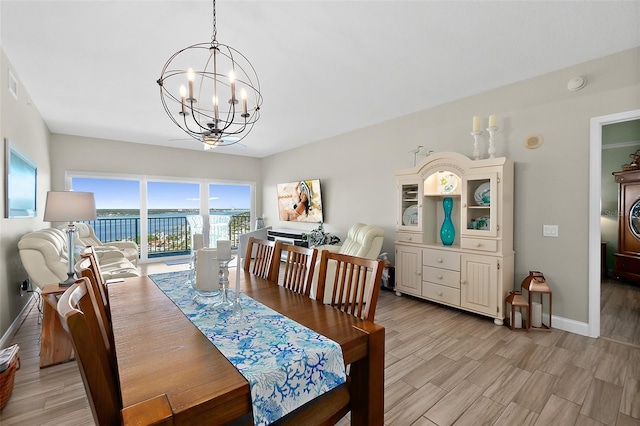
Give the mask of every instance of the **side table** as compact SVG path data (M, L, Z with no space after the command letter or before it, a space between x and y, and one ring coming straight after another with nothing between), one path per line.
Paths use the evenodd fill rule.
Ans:
M62 287L57 284L49 284L44 286L41 292L43 314L40 341L40 368L44 368L50 366L66 362L74 359L72 342L63 327L57 312L57 305L58 297L66 291L69 287Z

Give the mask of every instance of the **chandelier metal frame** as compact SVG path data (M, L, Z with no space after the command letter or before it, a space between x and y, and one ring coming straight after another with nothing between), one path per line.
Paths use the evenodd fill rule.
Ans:
M213 0L213 34L210 42L194 44L178 51L171 56L165 64L157 83L160 87L161 100L166 113L176 125L191 137L204 143L206 147L230 146L245 138L259 118L262 98L258 76L253 66L245 56L235 49L217 41L215 0ZM204 65L199 69L193 68L193 62L198 61L202 62L204 57Z

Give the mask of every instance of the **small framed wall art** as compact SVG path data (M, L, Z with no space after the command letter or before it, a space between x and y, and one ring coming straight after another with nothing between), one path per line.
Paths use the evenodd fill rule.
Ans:
M37 190L37 169L36 164L19 152L14 143L5 138L5 168L6 172L5 179L5 218L35 217L37 212L36 208Z

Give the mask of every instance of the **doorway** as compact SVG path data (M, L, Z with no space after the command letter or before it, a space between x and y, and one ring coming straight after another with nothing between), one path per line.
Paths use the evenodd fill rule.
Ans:
M601 295L601 203L602 193L601 189L602 183L602 126L640 119L640 109L610 115L592 118L590 122L590 176L589 186L590 190L589 211L589 315L588 336L595 338L600 336L601 317L600 313Z

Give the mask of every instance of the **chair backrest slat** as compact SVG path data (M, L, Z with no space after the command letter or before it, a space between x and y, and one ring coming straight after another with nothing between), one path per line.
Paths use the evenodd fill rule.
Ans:
M370 321L374 321L381 277L384 266L382 260L372 260L323 250L321 257L316 300L324 300L325 290L331 285L329 304L356 317ZM326 282L328 266L329 262L335 263L335 272L332 284Z
M81 278L74 283L60 298L57 305L57 310L64 328L71 337L76 357L95 421L99 425L117 425L122 423L120 413L122 406L117 378L117 371L114 367L108 350L104 343L99 323L99 316L96 305L90 294L88 278Z
M250 237L247 244L247 249L243 266L244 270L268 280L273 281L273 270L276 260L274 256L276 242L274 241L258 239ZM255 248L255 259L252 261L254 246Z
M283 285L286 288L309 297L317 255L317 249L298 246L277 242L274 254L274 258L273 281ZM280 260L283 252L286 252L286 257L282 279L280 279Z

